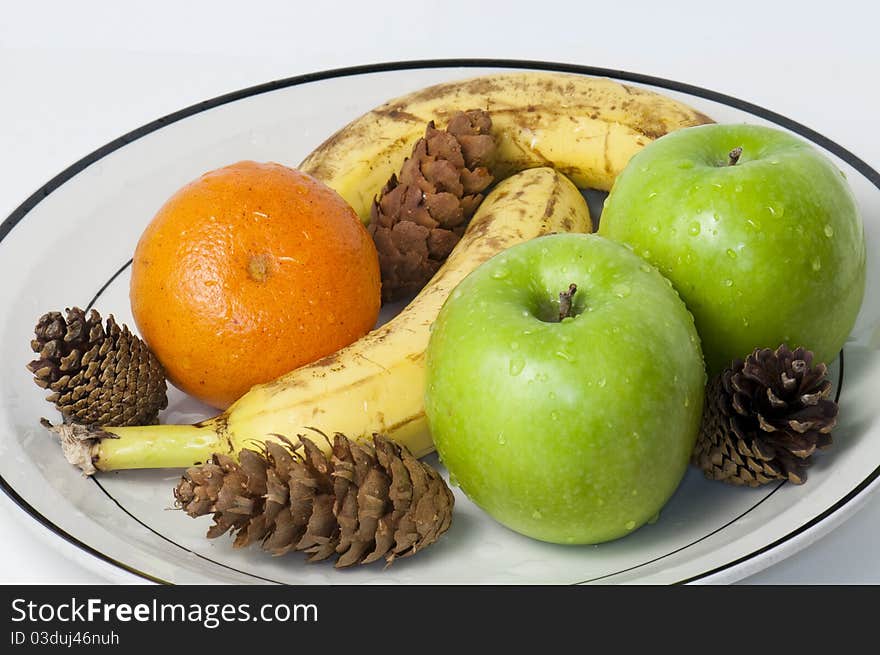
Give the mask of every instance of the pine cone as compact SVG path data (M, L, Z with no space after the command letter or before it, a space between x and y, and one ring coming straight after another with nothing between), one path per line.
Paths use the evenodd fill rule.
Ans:
M39 319L31 345L38 357L26 366L33 373L36 384L51 391L46 399L55 404L65 421L89 425L118 426L156 423L159 410L167 406L165 373L155 356L144 343L125 326L119 327L112 315L107 318L106 327L102 326L100 314L92 309L87 317L82 308L67 309L66 319L58 312L49 312Z
M812 365L813 354L800 347L792 351L784 344L777 349L756 349L744 360L735 360L731 366L709 383L700 434L692 458L692 463L702 469L706 477L740 485L757 486L776 480L788 480L796 484L804 483L814 450L831 446L831 429L836 425L838 405L829 398L831 383L826 377L827 367L822 363Z
M393 301L417 292L431 279L460 239L467 223L483 198L482 192L494 181L490 169L494 159L495 142L491 133L491 119L483 109L454 113L445 131L436 129L433 121L428 124L425 136L417 141L410 157L403 162L399 177L393 174L372 206L369 229L378 251L382 277L382 295L384 301Z
M259 541L263 549L277 556L296 550L310 554L310 563L337 555L336 568L369 563L384 557L389 564L397 557L407 557L435 542L451 525L454 496L436 471L412 456L408 450L376 434L372 445L355 443L339 433L334 437L330 459L310 440L301 437L301 446L268 442L262 452L246 449L241 451L238 464L228 456L215 454L209 463L189 468L174 491L177 506L193 517L213 513L214 523L206 535L213 539L229 531L235 535L234 547L244 547Z

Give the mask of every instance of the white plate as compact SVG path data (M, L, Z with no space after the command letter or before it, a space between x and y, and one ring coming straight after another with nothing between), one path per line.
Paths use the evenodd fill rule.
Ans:
M327 72L275 82L206 101L138 129L77 162L28 199L0 225L0 302L5 309L0 329L0 485L21 508L70 543L115 566L151 580L178 583L625 583L728 582L749 575L795 552L839 524L879 485L880 439L875 400L880 380L880 263L876 247L880 233L880 175L844 148L788 119L742 101L688 85L616 71L529 62L457 60L390 64ZM207 519L194 520L170 508L179 471L127 471L86 478L64 461L57 444L37 423L41 416L57 417L24 367L31 357L28 345L36 319L47 310L91 305L133 327L128 300L128 261L140 233L158 207L174 190L203 172L241 159L272 160L294 166L327 136L354 117L392 97L432 83L490 72L499 68L539 68L610 77L666 92L720 121L775 124L813 141L847 174L865 220L869 254L867 294L857 327L830 372L840 394L841 418L832 450L818 456L806 485L776 484L757 489L741 489L707 481L692 469L657 521L618 541L591 547L559 547L527 539L496 524L456 491L455 524L441 542L417 557L398 561L387 571L379 564L341 572L326 564L308 566L299 554L273 559L258 549L232 550L230 539L206 540ZM173 389L163 422L199 420L211 412Z

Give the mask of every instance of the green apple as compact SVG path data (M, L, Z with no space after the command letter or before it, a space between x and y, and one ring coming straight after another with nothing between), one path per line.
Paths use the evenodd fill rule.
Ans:
M557 543L598 543L624 536L655 517L680 483L696 439L701 412L705 375L699 340L692 317L670 283L656 269L622 245L595 235L561 234L537 238L508 249L477 268L453 291L434 323L427 353L426 415L441 459L466 495L502 524L530 537ZM570 285L577 285L568 302Z
M599 234L628 244L672 281L695 318L709 372L714 373L758 347L802 346L813 351L817 360L829 362L837 355L855 323L865 288L866 252L863 227L851 191L841 171L807 142L780 130L761 126L738 124L686 128L664 136L637 153L616 180L602 212Z

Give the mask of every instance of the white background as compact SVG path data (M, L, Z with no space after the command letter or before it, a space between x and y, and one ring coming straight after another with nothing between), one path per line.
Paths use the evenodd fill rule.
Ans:
M349 2L167 1L131 3L93 1L22 3L0 3L0 220L43 183L84 155L125 132L185 106L249 85L317 70L389 60L459 57L519 58L576 63L644 73L706 87L750 101L790 117L837 141L876 168L880 167L878 66L880 62L879 12L874 1L784 2L737 0L722 2L579 2L539 1ZM880 583L880 496L876 495L853 518L801 552L745 580L749 583ZM102 583L97 567L71 561L68 547L0 495L0 583Z

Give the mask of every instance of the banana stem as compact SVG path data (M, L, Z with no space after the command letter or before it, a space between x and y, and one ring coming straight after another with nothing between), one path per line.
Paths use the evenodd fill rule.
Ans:
M184 468L207 461L215 453L233 453L234 447L227 437L225 417L221 416L193 425L167 425L91 428L74 424L65 424L54 426L44 423L51 431L59 436L64 453L69 462L78 466L87 475L102 471L142 468Z

